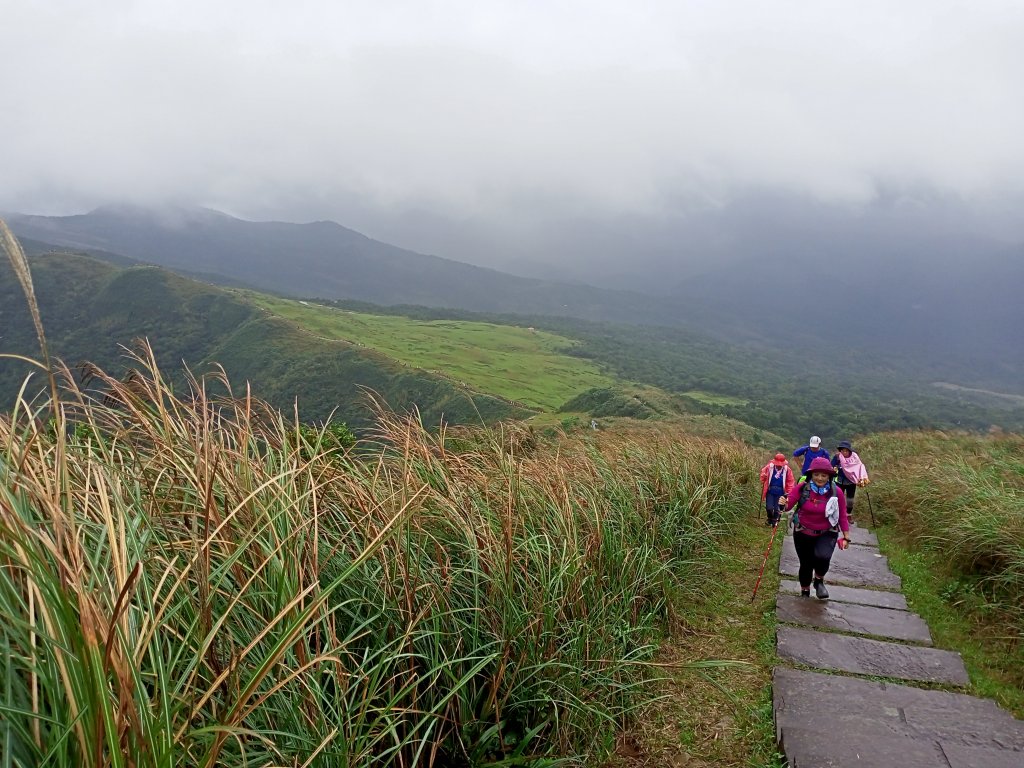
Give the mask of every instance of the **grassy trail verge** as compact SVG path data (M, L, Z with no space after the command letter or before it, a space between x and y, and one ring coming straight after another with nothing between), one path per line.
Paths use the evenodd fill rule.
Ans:
M784 765L776 750L771 700L771 669L777 661L775 650L775 598L779 583L778 566L783 530L778 532L755 602L750 599L771 531L752 513L750 522L735 526L734 535L725 539L702 569L699 579L706 584L702 596L677 617L671 634L662 647L658 660L669 666L682 659L726 659L747 662L744 666L709 667L698 673L691 670L672 672L662 683L661 698L637 717L636 726L620 736L615 756L604 768L683 768L727 767L760 768Z
M1021 435L995 433L984 436L956 433L917 431L878 435L865 440L861 449L880 471L875 474L874 501L881 528L879 537L895 571L901 575L909 604L928 622L937 645L961 651L972 681L971 692L994 699L1021 717L1024 713L1024 441Z
M1005 626L991 619L978 596L962 591L946 560L940 555L923 551L914 551L912 542L891 527L878 531L881 547L888 557L893 571L901 576L909 606L927 622L936 647L952 649L960 652L972 682L965 692L981 697L992 698L1019 718L1024 718L1024 646L1019 639L1007 634Z

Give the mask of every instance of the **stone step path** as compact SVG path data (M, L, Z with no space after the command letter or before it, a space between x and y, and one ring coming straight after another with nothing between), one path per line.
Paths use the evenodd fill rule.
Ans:
M908 611L888 609L851 603L833 603L829 600L822 601L793 594L779 594L777 598L777 618L781 622L892 639L914 642L924 645L931 645L932 641L927 625L919 616Z
M880 554L877 546L857 545L837 554L833 559L830 570L827 576L830 583L856 587L867 587L878 589L900 590L902 585L900 578L889 570L887 558ZM798 574L799 562L791 536L785 536L780 564L780 573L795 578Z
M799 629L794 627L780 627L777 636L779 656L803 665L821 669L829 669L873 676L965 686L969 683L968 674L958 653L932 648L922 648L864 638Z
M830 582L828 588L830 595L830 602L846 602L892 609L909 610L907 604L905 596L901 593L866 589L860 589L838 586ZM781 580L779 593L797 595L800 590L798 580Z
M791 768L851 767L864 768L1024 768L1024 722L1015 719L990 700L947 691L920 689L906 683L933 683L962 688L970 682L959 653L933 647L926 623L908 609L899 578L889 570L887 559L879 552L875 535L856 527L852 534L857 544L834 554L826 580L831 599L801 598L797 581L782 579L776 603L778 620L777 655L798 667L776 666L773 675L773 701L777 738ZM785 537L779 573L796 577L798 563L791 536ZM900 682L883 682L850 676L863 675Z

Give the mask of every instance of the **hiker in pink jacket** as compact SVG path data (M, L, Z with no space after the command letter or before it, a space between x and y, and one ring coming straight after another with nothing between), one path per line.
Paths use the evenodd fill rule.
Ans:
M831 461L832 465L837 472L836 482L843 491L847 501L847 512L852 524L853 519L854 497L858 487L867 486L870 482L868 471L849 441L840 441L837 446L836 454Z
M798 509L794 519L794 544L800 562L798 575L802 597L809 597L812 582L818 599L828 599L829 594L823 582L839 537L839 532L843 533L844 549L850 542L845 495L833 480L835 472L829 460L819 456L810 463L807 481L800 483L789 492L786 509Z

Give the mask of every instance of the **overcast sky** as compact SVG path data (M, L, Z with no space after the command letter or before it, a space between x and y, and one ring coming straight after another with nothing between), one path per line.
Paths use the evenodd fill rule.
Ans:
M0 209L45 213L80 212L110 201L198 203L252 218L372 220L368 212L422 212L458 220L542 216L663 215L720 204L750 188L791 192L844 206L870 203L882 189L934 194L983 206L1019 197L1024 188L1024 0L968 0L737 0L601 2L597 0L422 1L108 0L0 0Z

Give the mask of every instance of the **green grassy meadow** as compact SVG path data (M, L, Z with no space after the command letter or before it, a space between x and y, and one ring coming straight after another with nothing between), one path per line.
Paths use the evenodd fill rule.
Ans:
M372 348L411 367L438 372L477 391L489 393L536 408L552 411L586 389L612 386L621 382L601 372L592 362L563 353L576 343L571 339L548 332L520 327L479 322L448 320L421 321L399 316L367 314L245 292L246 298L267 311L298 324L311 333L326 339L342 340Z
M708 405L719 406L729 406L742 407L747 405L748 400L727 395L705 392L697 390L691 390L680 393L683 395Z
M890 555L894 570L903 577L905 591L912 608L926 619L938 645L961 651L971 676L974 693L992 697L1019 716L1024 714L1024 479L1024 439L1021 435L996 433L984 436L955 433L917 431L872 435L857 446L861 455L872 459L876 484L872 485L883 547Z

